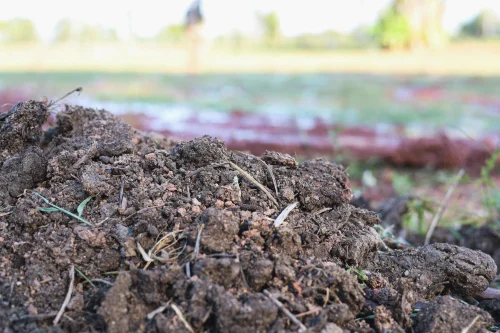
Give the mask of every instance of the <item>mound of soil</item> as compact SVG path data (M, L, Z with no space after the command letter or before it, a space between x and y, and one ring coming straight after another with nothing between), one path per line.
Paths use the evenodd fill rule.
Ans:
M487 310L498 311L495 307L469 305L457 299L468 300L486 289L495 276L497 268L492 258L482 252L448 244L440 244L397 250L388 248L373 227L380 222L376 213L352 206L348 175L341 166L319 159L298 164L291 156L269 151L260 157L226 150L225 143L209 136L178 143L137 132L105 111L69 106L57 115L56 125L46 131L40 130L50 112L45 102L27 101L16 105L13 113L0 124L0 327L2 332L318 332L437 332L450 331L484 332L495 323Z

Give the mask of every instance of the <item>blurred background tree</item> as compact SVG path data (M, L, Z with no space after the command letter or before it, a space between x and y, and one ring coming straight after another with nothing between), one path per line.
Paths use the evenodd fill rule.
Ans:
M162 28L156 36L156 41L162 43L166 43L177 44L181 42L183 37L185 34L185 30L184 25L180 24L175 24L177 25L170 25L163 28Z
M0 22L0 42L5 43L15 43L38 42L38 37L37 32L35 27L31 20L25 19L12 19L14 20Z
M257 14L258 21L264 37L266 45L270 47L276 47L281 37L280 24L278 16L276 12L272 12L265 14Z
M484 38L491 38L500 37L500 17L490 10L484 10L471 20L463 25L462 26L460 31L460 35L465 37Z
M388 9L381 16L378 22L374 28L374 33L381 47L389 49L427 47L439 47L446 43L446 37L442 27L442 21L444 10L444 2L441 0L394 0Z
M64 43L72 41L83 43L102 42L115 42L119 40L116 30L107 28L100 25L93 25L84 23L76 22L66 18L59 21L54 28L54 43Z

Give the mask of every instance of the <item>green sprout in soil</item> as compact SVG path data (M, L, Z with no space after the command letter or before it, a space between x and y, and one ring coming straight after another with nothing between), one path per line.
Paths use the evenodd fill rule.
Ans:
M50 206L52 206L50 208L40 207L39 208L40 211L49 213L54 212L61 212L66 214L90 226L91 227L93 227L92 223L91 223L80 216L86 204L90 199L91 197L88 198L83 201L78 207L78 211L79 215L77 215L66 210L56 205L51 203L49 200L38 193L36 192L32 192L36 195L41 198L44 202Z
M488 210L490 216L496 223L495 227L500 227L500 221L496 221L500 216L500 190L495 184L491 175L497 165L497 161L500 156L500 149L491 154L490 158L486 160L485 165L482 167L480 175L481 175L480 182L483 189L485 205Z
M422 235L426 234L427 229L425 221L425 214L428 213L434 214L435 210L430 200L423 198L412 198L407 203L407 213L404 214L402 218L403 225L406 229L411 230L417 232Z
M75 266L74 268L77 273L84 279L93 287L96 288L96 285L81 271Z

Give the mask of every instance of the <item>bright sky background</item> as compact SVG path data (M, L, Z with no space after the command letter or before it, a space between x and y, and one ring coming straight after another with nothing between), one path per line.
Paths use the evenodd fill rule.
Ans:
M321 32L327 30L334 30L342 32L348 32L362 25L371 25L379 14L391 1L387 0L309 0L305 1L279 0L202 0L206 23L206 34L213 37L236 30L248 33L257 32L256 13L276 11L280 19L282 31L285 35L295 35L307 32ZM31 19L35 24L42 39L49 42L52 37L55 24L62 18L68 18L93 24L100 24L109 28L115 28L122 37L128 36L129 23L136 34L143 37L153 36L164 26L183 22L185 12L191 0L94 0L78 1L56 0L14 0L0 10L0 21L19 17ZM459 25L474 16L482 9L489 8L500 15L500 0L447 0L443 25L449 33L456 32Z

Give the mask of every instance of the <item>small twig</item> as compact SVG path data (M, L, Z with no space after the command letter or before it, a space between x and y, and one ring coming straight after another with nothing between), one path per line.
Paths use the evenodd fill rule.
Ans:
M119 195L119 206L117 207L122 207L123 194L124 188L124 178L122 178L121 183Z
M189 278L191 278L190 263L191 262L187 262L186 265L186 276Z
M430 242L430 240L440 218L450 198L458 184L465 172L464 169L460 169L454 181L451 185L446 194L438 210L433 219L426 235L424 245L428 245Z
M80 94L83 89L81 88L83 87L79 87L75 89L66 94L62 97L55 101L52 102L47 106L50 107L54 105L60 101L67 97L75 92L78 92Z
M194 330L191 325L187 321L179 308L173 303L170 306L174 311L187 329L192 333L194 333Z
M320 215L321 214L327 211L329 211L333 209L329 207L324 207L326 208L323 208L311 214L314 216Z
M7 216L11 214L13 212L2 212L1 214L0 212L0 217Z
M263 293L270 298L271 301L288 317L292 320L292 322L299 326L299 332L306 331L307 329L303 323L301 322L287 309L285 307L281 302L272 296L268 290L264 290Z
M94 282L99 282L110 286L114 285L112 283L106 280L102 279L98 279L98 278L90 280L90 281Z
M240 173L248 180L255 185L266 194L267 197L279 208L279 204L269 191L268 189L267 189L250 175L250 174L245 171L237 165L235 163L228 161L229 164Z
M42 320L54 317L57 315L57 312L52 312L45 314L29 315L21 316L18 318L11 320L12 322L23 321L27 321L31 320L35 321L38 320Z
M128 216L121 221L125 221L134 216L144 211L155 208L160 208L166 205L167 204L162 204L162 205L147 207L143 208Z
M271 167L263 160L259 157L255 156L251 156L253 157L263 164L266 168L272 179L276 195L279 197L279 194L276 180ZM246 153L245 155L247 155Z
M147 319L150 320L154 318L157 314L161 313L170 306L170 301L165 304L161 306L147 314Z
M62 305L55 318L53 322L55 326L56 325L57 325L65 310L70 301L73 289L74 277L75 269L74 265L71 265L70 268L69 272L70 282L67 294Z
M299 203L300 202L294 202L286 207L279 215L274 222L274 227L278 227L282 224L289 214Z
M198 232L197 236L194 250L193 255L193 260L196 260L199 254L200 248L201 238L201 234L204 227L204 224L203 224L199 227L198 228Z
M461 333L468 333L469 331L474 325L481 316L479 315L477 315L469 325L463 329L462 329Z
M313 309L306 312L305 312L295 315L296 318L299 318L316 313L317 312L321 311L321 308L319 307L317 307Z

